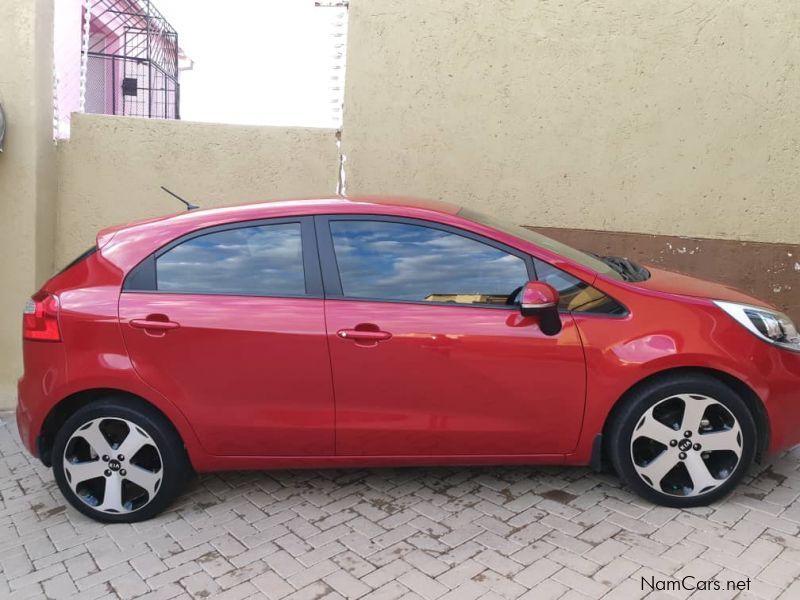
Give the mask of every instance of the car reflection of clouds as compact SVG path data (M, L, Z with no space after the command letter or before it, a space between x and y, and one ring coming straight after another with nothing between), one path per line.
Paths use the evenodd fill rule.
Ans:
M169 251L157 260L158 289L162 291L179 292L219 293L265 295L301 295L305 293L300 226L293 223L241 228L212 233L191 239Z
M527 280L527 269L522 259L472 239L427 227L399 223L342 221L330 223L344 292L347 296L422 301L432 294L488 295L506 296Z
M612 350L622 364L638 364L648 362L671 355L677 354L678 348L675 340L672 335L662 334L655 334L629 340L621 344L614 346Z

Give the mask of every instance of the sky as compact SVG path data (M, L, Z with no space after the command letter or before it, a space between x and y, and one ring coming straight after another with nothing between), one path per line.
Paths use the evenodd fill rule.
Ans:
M333 80L343 69L334 70L334 64L345 65L335 44L345 42L346 37L334 37L334 32L346 33L345 9L314 7L314 0L154 0L154 4L178 32L180 46L194 62L193 70L181 72L181 119L186 120L241 124L322 127L339 127L340 114L333 110L339 103L334 86L343 87L343 79ZM344 23L343 27L334 27L334 23Z

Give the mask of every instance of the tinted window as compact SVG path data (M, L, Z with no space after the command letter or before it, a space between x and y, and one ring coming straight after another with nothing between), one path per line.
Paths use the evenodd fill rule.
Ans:
M161 291L191 293L280 296L305 295L305 282L302 258L301 227L299 223L287 223L225 230L194 237L169 250L156 260L157 289Z
M401 223L373 221L331 221L330 226L344 295L351 297L406 301L469 304L505 304L508 297L529 279L524 260L491 246L463 236L428 227Z
M623 276L597 257L573 248L565 244L521 226L505 222L492 216L486 215L470 209L464 208L459 210L458 215L537 245L565 257L604 275L622 281Z
M602 292L573 276L541 260L534 258L534 264L537 275L537 279L550 285L558 291L560 296L559 309L577 312L586 312L608 314L625 314L625 308L612 298Z

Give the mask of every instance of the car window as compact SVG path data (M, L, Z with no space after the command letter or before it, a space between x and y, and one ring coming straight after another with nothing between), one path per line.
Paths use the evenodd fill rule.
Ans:
M594 287L571 275L541 260L534 258L534 265L537 275L537 279L550 285L558 291L560 296L559 309L575 312L582 312L621 315L626 313L626 309L615 300Z
M282 223L222 230L194 237L174 247L156 259L157 290L166 292L270 296L296 296L306 294L302 255L301 228L300 223Z
M484 225L526 241L531 242L543 248L567 258L608 277L619 280L623 280L622 275L597 257L574 248L526 228L512 223L508 223L489 215L465 208L461 208L457 215Z
M346 297L403 301L479 305L504 305L509 297L528 280L526 263L522 258L468 237L429 227L405 223L378 221L332 220L330 226L343 292Z

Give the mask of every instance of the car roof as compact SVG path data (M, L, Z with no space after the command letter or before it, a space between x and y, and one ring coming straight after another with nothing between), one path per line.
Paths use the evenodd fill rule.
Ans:
M272 200L219 207L194 209L136 221L106 228L98 232L98 241L109 238L115 233L144 226L169 226L171 222L180 222L185 225L191 223L196 226L221 222L288 216L354 212L363 214L387 212L395 214L403 214L404 209L414 212L423 211L448 215L456 215L462 207L443 201L408 197L371 195L373 196L344 196Z
M313 205L320 214L327 211L341 212L349 207L358 209L358 212L368 212L365 208L372 206L378 209L382 207L389 207L419 209L453 215L460 210L461 206L442 201L410 197L367 195L363 196L342 196L315 198L316 197L272 200L206 209L197 209L192 213L208 215L217 213L264 210L277 213L284 209L288 214L300 206Z
M104 229L97 234L97 246L101 255L124 271L130 269L155 250L185 234L204 228L241 222L320 215L341 215L354 214L392 216L426 220L469 229L479 234L488 235L501 242L515 246L519 242L524 247L536 246L511 234L502 232L490 226L462 218L460 206L442 201L407 197L385 196L333 196L325 197L279 200L187 211ZM587 277L590 282L596 273L569 261L549 250L538 247L538 253L574 275Z

